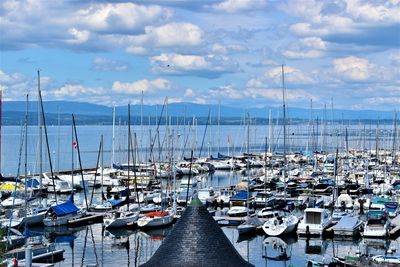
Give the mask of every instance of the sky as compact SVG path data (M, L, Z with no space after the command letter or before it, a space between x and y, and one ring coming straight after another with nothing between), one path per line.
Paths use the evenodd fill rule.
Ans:
M169 102L190 102L202 104L217 104L246 108L282 105L282 64L284 67L287 106L308 108L312 99L313 107L320 108L333 102L335 108L359 110L399 110L400 103L400 0L289 0L285 1L261 0L184 0L90 1L2 0L0 4L0 87L3 91L3 100L23 100L28 92L34 99L37 88L37 71L40 70L42 95L45 101L60 100L87 102L110 106L140 103L142 95L145 104L162 104L167 96Z

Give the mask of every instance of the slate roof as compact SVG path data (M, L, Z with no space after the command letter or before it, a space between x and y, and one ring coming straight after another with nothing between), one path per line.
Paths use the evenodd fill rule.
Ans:
M230 242L203 204L196 197L187 208L164 241L149 261L140 267L158 266L169 267L196 267L200 266L209 267L232 267L255 266L245 261Z

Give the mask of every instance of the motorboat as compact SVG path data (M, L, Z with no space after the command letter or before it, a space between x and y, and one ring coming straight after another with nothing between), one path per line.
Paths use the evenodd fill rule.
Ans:
M241 206L233 206L228 210L227 215L231 217L242 217L246 216L249 212L249 209L247 207Z
M345 216L340 219L338 223L332 227L334 234L334 236L355 236L359 235L362 231L363 225L363 221L358 218L359 217L353 216Z
M362 232L363 237L378 238L384 238L388 235L389 227L389 223L386 216L386 212L385 211L377 210L369 210L367 214L367 220L364 224L364 229L363 234Z
M279 211L275 210L274 209L270 207L267 207L262 209L257 212L257 216L260 218L271 218L275 217L279 215Z
M297 231L299 235L322 235L323 231L331 224L332 220L329 210L321 208L306 208L304 211L304 216L300 223L299 222Z
M159 227L166 226L172 224L174 218L172 213L171 213L164 211L155 211L153 212L145 213L144 216L138 219L137 222L138 227L144 228L145 227Z
M286 234L288 234L294 231L296 227L299 222L299 219L295 215L289 214L286 216L278 216L268 219L262 226L263 229L266 234L270 236L278 236Z
M11 196L1 202L0 205L4 208L9 209L13 207L19 207L25 204L25 200L21 198L17 197Z

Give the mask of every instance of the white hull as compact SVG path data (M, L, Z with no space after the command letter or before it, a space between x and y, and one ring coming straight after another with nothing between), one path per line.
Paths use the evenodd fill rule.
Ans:
M137 223L139 227L159 227L168 225L172 223L173 221L173 215L166 215L168 216L160 217L153 217L155 218L145 217L147 216L138 219Z
M50 227L54 227L58 226L67 225L69 220L81 218L84 215L80 213L74 213L72 214L68 214L64 216L58 217L54 219L52 218L48 218L48 217L43 219L43 224L46 226Z
M270 236L278 236L286 234L288 234L294 231L299 221L298 218L292 215L288 215L290 216L284 218L280 221L276 218L272 218L265 222L262 227L265 233Z
M104 224L106 227L107 228L112 228L125 227L129 224L127 223L132 223L136 222L139 216L138 213L134 213L125 217L115 218L114 219L110 218L104 219Z
M23 199L15 198L15 200L13 200L13 197L11 197L1 202L1 206L8 209L8 208L12 208L13 206L16 207L21 206L26 202Z

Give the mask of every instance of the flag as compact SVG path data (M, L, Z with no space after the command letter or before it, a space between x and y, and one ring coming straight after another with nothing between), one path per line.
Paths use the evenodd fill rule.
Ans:
M73 148L76 149L77 149L77 142L74 140L72 144L73 144Z
M230 135L228 135L227 142L229 145L230 143Z

